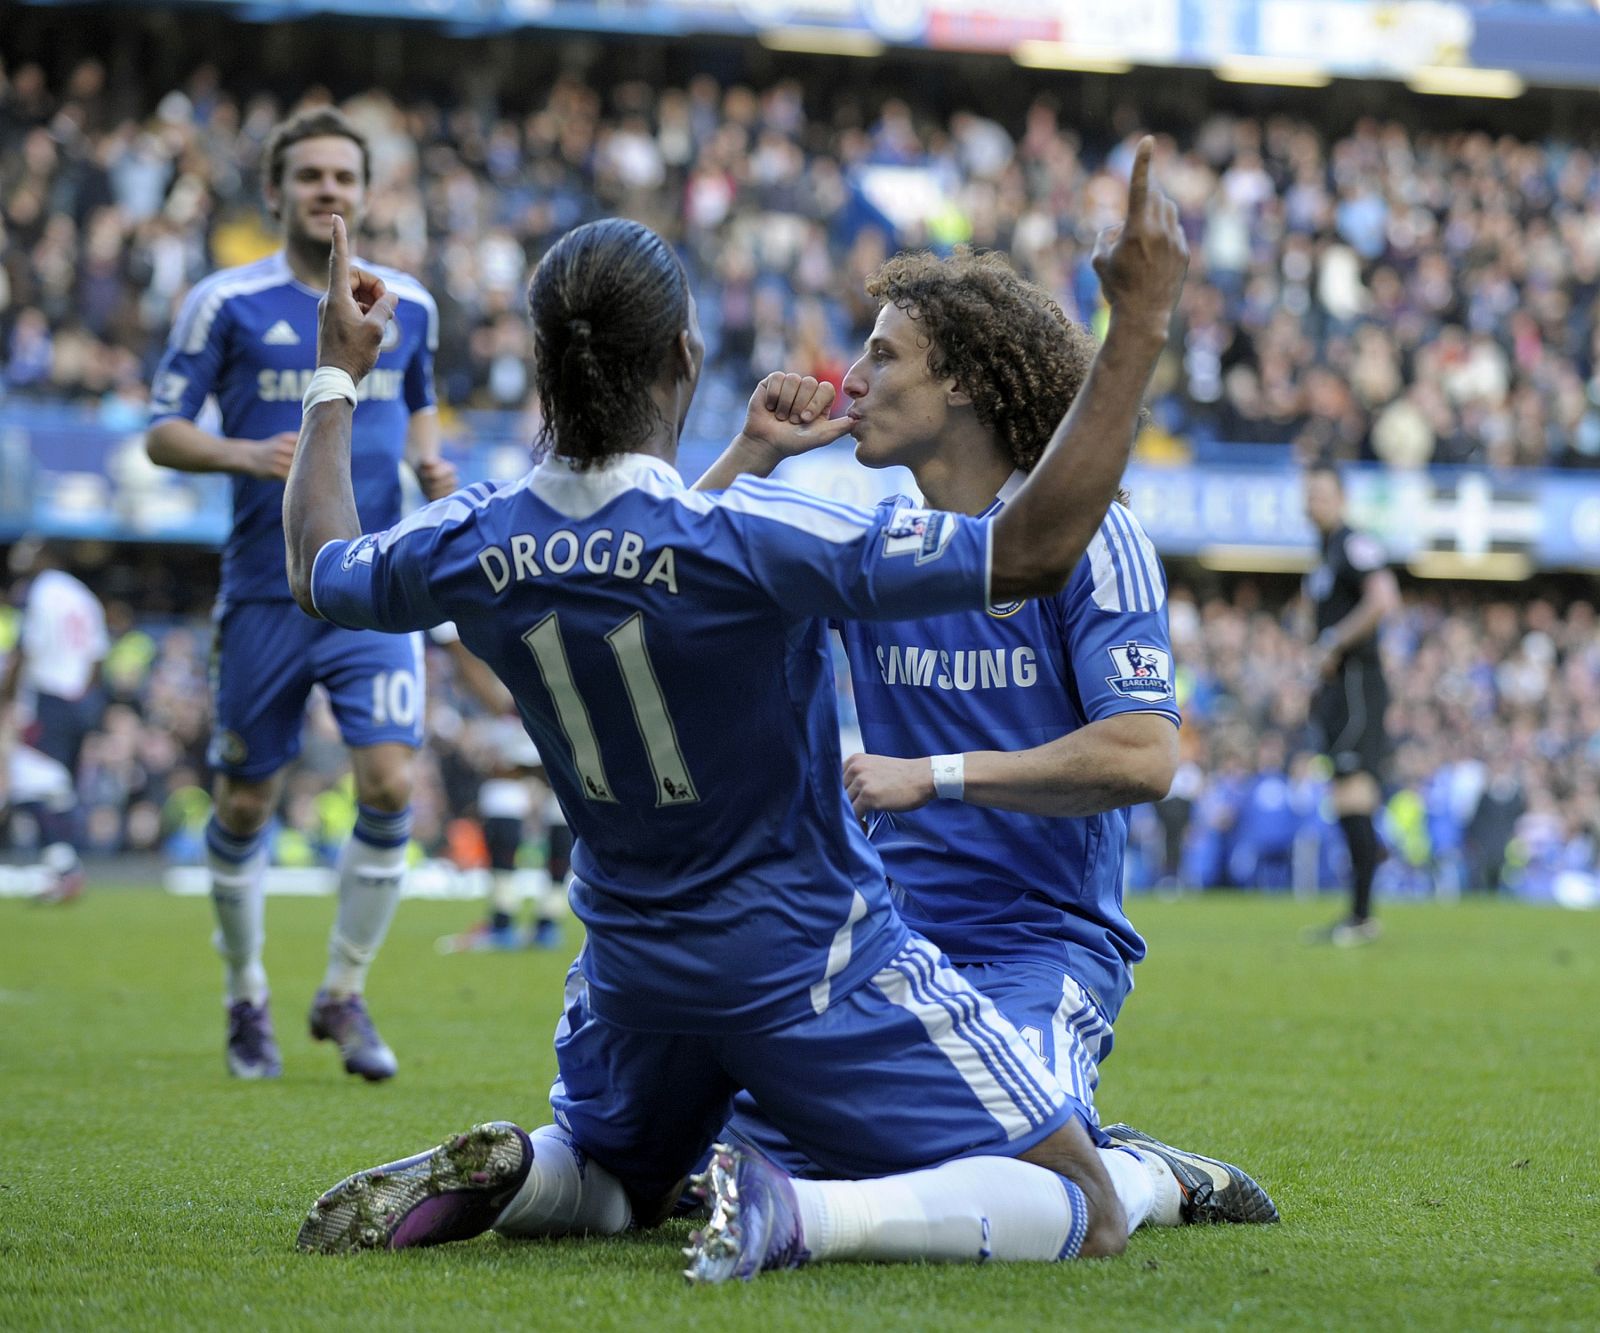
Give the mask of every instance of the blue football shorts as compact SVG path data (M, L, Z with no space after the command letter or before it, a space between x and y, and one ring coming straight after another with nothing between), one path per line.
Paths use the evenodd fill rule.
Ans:
M779 1133L829 1177L864 1178L909 1171L972 1155L1018 1156L1049 1136L1080 1112L1012 1025L926 941L915 935L871 980L801 1021L767 1032L718 1035L663 1034L619 1028L591 1012L580 960L569 974L566 1010L555 1039L559 1073L550 1097L556 1118L586 1153L621 1179L638 1201L661 1199L698 1165L727 1123L734 1095L743 1088L760 1104Z
M1002 963L950 965L959 978L977 990L1018 1033L1031 1052L1056 1076L1071 1114L1077 1116L1097 1146L1109 1146L1110 1140L1102 1133L1093 1102L1100 1062L1110 1053L1113 1028L1094 997L1062 969L1043 962L1019 961ZM728 1137L754 1147L795 1175L816 1179L838 1176L784 1134L767 1108L747 1093L739 1093L727 1130Z
M214 622L211 680L215 714L208 758L214 769L241 780L259 780L276 772L300 753L306 704L314 684L324 686L344 742L354 748L394 741L415 748L421 744L425 684L421 636L346 629L305 615L293 602L245 602L221 605Z

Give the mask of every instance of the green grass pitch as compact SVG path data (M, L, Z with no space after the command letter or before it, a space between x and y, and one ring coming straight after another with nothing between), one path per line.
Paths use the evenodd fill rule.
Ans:
M433 938L469 923L469 904L407 903L376 969L368 997L402 1064L395 1082L369 1087L340 1073L334 1053L303 1034L332 907L328 900L270 900L268 955L286 1075L276 1084L235 1084L223 1074L217 964L208 949L209 905L147 891L99 891L65 910L0 901L0 1328L578 1329L778 1330L1600 1328L1600 916L1487 904L1390 908L1383 942L1351 953L1303 947L1298 932L1334 908L1233 897L1137 903L1133 914L1152 944L1100 1089L1103 1114L1248 1166L1271 1191L1285 1216L1281 1227L1141 1231L1121 1259L1054 1266L924 1267L825 1266L722 1289L689 1289L677 1275L684 1226L602 1242L508 1243L493 1237L446 1249L338 1258L300 1256L291 1247L299 1219L318 1191L352 1169L420 1148L481 1118L542 1122L564 954L437 956Z

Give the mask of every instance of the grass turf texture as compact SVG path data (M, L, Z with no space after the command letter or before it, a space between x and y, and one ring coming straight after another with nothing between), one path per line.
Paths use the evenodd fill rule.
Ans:
M511 1243L493 1237L437 1250L331 1258L295 1254L291 1240L311 1199L348 1171L419 1149L482 1118L543 1122L564 953L437 956L433 938L468 924L464 904L407 903L375 972L368 999L402 1066L396 1081L372 1087L341 1073L334 1050L306 1039L303 1014L319 978L330 900L270 900L268 957L286 1076L269 1085L231 1082L222 1070L222 1016L206 901L102 890L63 910L0 901L0 1324L6 1328L644 1328L799 1330L968 1328L1590 1328L1600 1319L1600 917L1496 904L1392 907L1381 943L1349 953L1302 946L1298 932L1334 908L1231 897L1136 903L1134 916L1152 944L1101 1084L1101 1110L1168 1140L1242 1162L1271 1190L1286 1220L1280 1227L1141 1231L1120 1260L1052 1266L926 1267L824 1266L719 1289L688 1289L676 1275L685 1225L607 1241Z

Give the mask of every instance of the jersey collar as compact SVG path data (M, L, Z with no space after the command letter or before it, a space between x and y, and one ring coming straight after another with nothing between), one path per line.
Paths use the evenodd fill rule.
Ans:
M326 289L318 288L304 282L296 276L288 260L286 250L279 249L271 257L276 271L281 274L287 283L303 293L313 296L320 301L326 294ZM351 255L349 261L352 267L359 267L371 271L374 266L358 255Z
M554 454L547 456L539 465L562 475L578 478L604 478L606 483L614 484L618 481L628 484L637 484L653 476L674 483L681 489L684 485L681 475L674 465L655 455L627 452L615 456L600 468L580 469L573 461Z
M682 493L685 489L681 476L673 466L659 457L635 453L624 453L616 456L603 467L581 470L571 461L553 455L546 458L529 474L528 483L534 496L570 518L583 520L628 492L642 491L657 495Z
M994 501L977 517L982 518L991 517L1002 509L1007 502L1012 499L1027 479L1028 474L1019 469L1013 471L1000 488Z

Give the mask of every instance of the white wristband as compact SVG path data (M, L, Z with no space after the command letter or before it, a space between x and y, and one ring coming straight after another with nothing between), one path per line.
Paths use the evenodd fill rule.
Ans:
M948 754L930 757L934 789L936 798L961 801L964 795L964 753Z
M347 372L337 367L322 366L316 369L307 386L302 399L302 412L307 412L317 404L341 397L354 408L357 401L357 390L355 382Z

